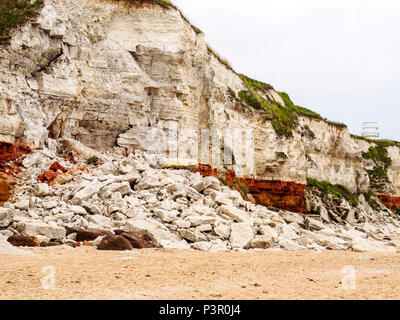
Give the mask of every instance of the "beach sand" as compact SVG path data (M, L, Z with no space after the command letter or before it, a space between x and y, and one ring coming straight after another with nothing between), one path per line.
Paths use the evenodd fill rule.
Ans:
M122 252L106 251L99 251L91 247L73 248L40 248L22 249L34 255L0 254L0 299L160 299L209 299L213 300L228 299L400 299L400 254L376 253L364 253L329 251L318 253L310 251L298 252L276 251L220 253L214 253L194 251L170 251L151 249Z

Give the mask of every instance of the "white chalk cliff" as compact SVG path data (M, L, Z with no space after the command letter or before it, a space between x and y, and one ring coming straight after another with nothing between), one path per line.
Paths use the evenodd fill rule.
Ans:
M201 32L191 26L178 10L170 6L162 6L149 1L141 5L126 5L125 1L75 0L46 0L38 17L13 32L10 44L0 46L0 142L14 144L20 141L40 147L48 137L74 139L98 150L107 150L117 145L129 148L144 149L154 147L151 143L144 143L149 132L164 132L167 137L173 127L197 130L208 129L217 132L222 137L227 129L251 130L255 133L250 140L254 147L255 171L251 177L260 180L294 182L305 186L307 177L342 185L354 192L367 192L371 186L368 171L374 168L373 161L362 156L375 143L352 137L346 127L339 127L317 118L298 115L292 138L278 135L270 120L265 118L265 112L246 105L239 97L239 92L247 89L241 78L209 49ZM377 193L400 197L400 170L396 165L400 160L400 149L395 145L386 148L392 162L387 171L389 179ZM286 105L280 95L270 88L264 98ZM181 133L179 146L188 145L192 138ZM211 154L209 159L191 159L199 163L214 165ZM230 167L240 176L248 175L236 164ZM171 157L176 157L173 145L163 146ZM236 148L232 148L235 159L242 156Z

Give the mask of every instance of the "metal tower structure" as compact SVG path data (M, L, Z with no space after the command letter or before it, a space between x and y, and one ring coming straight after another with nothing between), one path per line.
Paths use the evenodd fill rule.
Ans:
M376 139L380 137L379 130L379 124L376 122L365 122L363 123L362 136L366 138Z

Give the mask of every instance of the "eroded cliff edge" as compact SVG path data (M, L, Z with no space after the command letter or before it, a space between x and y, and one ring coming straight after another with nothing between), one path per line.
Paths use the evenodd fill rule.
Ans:
M224 140L225 132L234 129L253 133L251 140L254 152L254 171L250 174L239 163L223 164L213 162L213 148L207 159L193 158L193 154L179 152L179 159L187 158L198 164L203 174L228 176L259 203L300 212L308 210L304 200L304 191L312 179L338 184L357 194L373 191L392 209L400 207L400 150L396 143L376 143L351 136L346 127L328 122L306 111L292 108L291 101L268 85L254 81L237 74L207 46L202 33L188 22L176 8L147 1L137 1L131 6L122 1L75 0L46 0L39 16L13 33L10 44L0 46L0 142L4 148L22 143L39 148L48 138L61 139L76 139L89 146L101 150L107 150L116 145L124 147L154 151L154 144L146 140L150 132L159 138L156 145L172 159L177 157L179 147L190 145L195 138L189 133L209 130L216 133L219 150L230 143ZM176 134L171 128L183 128L175 145L162 138ZM243 158L243 151L232 146L233 159Z

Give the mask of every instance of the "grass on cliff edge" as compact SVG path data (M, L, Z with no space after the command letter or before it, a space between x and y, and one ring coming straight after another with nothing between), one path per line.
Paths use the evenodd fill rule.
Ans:
M345 127L347 126L341 123L332 122L326 119L322 118L320 114L308 109L294 104L287 93L283 92L278 92L285 105L282 105L272 98L268 91L274 89L271 85L248 77L240 73L239 76L246 87L247 90L243 90L239 92L239 97L242 102L251 107L258 110L264 110L266 114L266 119L271 121L275 131L279 136L292 137L293 133L292 130L296 127L298 116L301 115L306 116L322 120L332 125L339 127Z
M112 0L118 2L123 2L129 4L135 5L139 5L147 3L152 3L157 4L166 8L173 8L177 10L179 9L170 1L168 0Z
M291 106L283 106L274 100L270 98L268 91L274 88L270 85L250 78L241 74L239 76L247 89L239 92L239 97L242 102L255 109L265 111L266 119L271 121L275 131L279 136L292 137L293 135L292 130L296 124L297 118L292 109Z
M122 2L133 5L142 5L146 3L152 3L168 9L168 8L172 8L178 11L183 19L190 25L197 35L198 34L203 33L200 29L193 25L185 15L180 11L178 7L174 5L171 1L167 0L113 0L111 1Z
M343 128L348 126L343 123L331 121L326 118L324 118L319 114L307 108L296 105L293 102L290 98L288 94L284 92L278 92L280 96L284 102L286 107L290 107L293 110L299 115L305 116L313 118L322 120L331 125Z
M351 134L352 137L356 139L363 140L367 142L378 144L386 144L387 147L391 146L395 146L400 147L400 142L398 141L391 140L387 139L372 139L357 135L353 134Z
M328 182L324 181L319 181L315 179L309 178L307 178L307 183L309 186L313 186L324 192L334 195L336 198L341 199L345 199L354 207L358 205L359 201L357 196L353 194L353 193L343 186L338 184L334 185Z
M4 43L8 41L11 36L10 34L13 29L24 24L30 20L38 15L39 10L43 5L45 0L36 0L32 3L28 0L0 0L0 43Z

